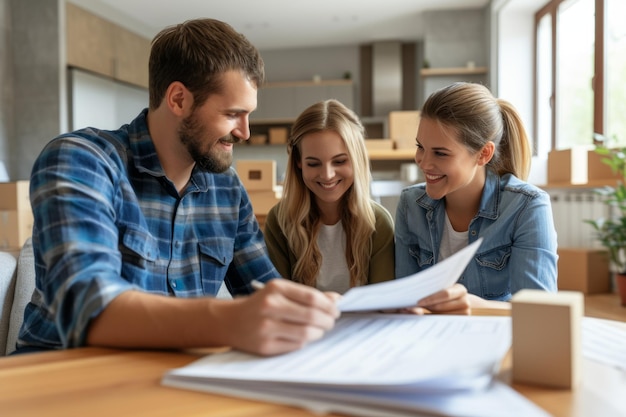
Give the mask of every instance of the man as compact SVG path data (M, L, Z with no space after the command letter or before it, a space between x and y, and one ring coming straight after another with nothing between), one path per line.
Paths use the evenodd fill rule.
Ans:
M321 337L339 316L333 296L280 278L266 253L264 242L245 189L231 167L233 144L250 136L248 116L257 106L257 91L264 78L263 62L257 50L248 40L223 22L202 18L164 29L153 41L149 67L150 106L135 119L114 132L89 128L63 135L49 142L36 161L31 176L31 200L35 219L33 238L37 281L35 294L27 307L16 352L77 347L86 345L131 348L175 348L228 346L266 356L291 351ZM214 298L223 281L233 295L253 295L226 300ZM252 280L267 283L263 289L253 292Z

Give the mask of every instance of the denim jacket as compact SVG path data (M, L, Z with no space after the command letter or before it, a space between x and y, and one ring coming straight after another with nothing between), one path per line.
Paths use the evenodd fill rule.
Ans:
M484 238L476 254L458 281L466 287L469 293L491 300L508 301L516 291L526 288L557 291L557 241L549 195L544 191L509 174L500 177L488 169L479 211L470 223L468 231L468 244L479 238ZM396 242L396 279L418 272L435 264L438 260L445 219L445 199L433 200L426 195L425 184L417 184L403 190L397 209L395 230Z

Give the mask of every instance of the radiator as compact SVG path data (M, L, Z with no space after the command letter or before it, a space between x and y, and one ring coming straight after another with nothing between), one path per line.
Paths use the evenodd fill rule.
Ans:
M610 214L609 210L602 201L600 196L590 189L578 190L567 189L569 190L549 190L551 201L555 227L558 235L558 247L597 248L602 247L595 235L595 231L592 226L584 222L584 220L594 220L600 218L606 218Z

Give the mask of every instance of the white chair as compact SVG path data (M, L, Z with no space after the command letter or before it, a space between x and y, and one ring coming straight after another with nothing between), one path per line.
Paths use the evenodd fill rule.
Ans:
M16 344L20 328L23 322L25 308L32 296L35 289L35 272L33 248L31 239L29 238L22 247L17 262L14 296L11 308L11 313L6 345L6 355L12 353L15 349Z
M11 311L14 298L15 284L16 279L17 259L13 254L6 252L0 252L0 333L0 355L4 354L6 350L8 333L9 333Z

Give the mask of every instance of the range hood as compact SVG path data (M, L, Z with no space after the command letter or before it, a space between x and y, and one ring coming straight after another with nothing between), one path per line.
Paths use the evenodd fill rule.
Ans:
M372 73L372 116L386 116L392 111L402 109L403 75L402 50L402 44L397 41L381 41L372 44L372 65L371 69Z

